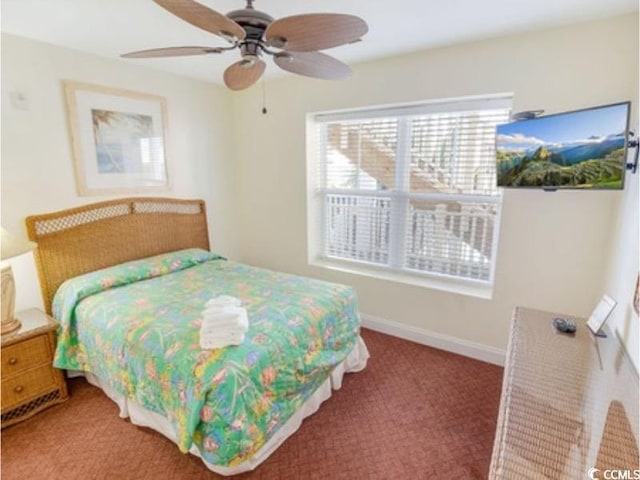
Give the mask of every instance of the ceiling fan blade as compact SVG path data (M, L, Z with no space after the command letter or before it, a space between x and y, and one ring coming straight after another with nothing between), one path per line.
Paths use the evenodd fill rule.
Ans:
M342 80L347 78L351 75L351 70L349 66L331 56L318 52L282 52L274 56L275 63L281 68L287 71L298 74L318 78L332 80Z
M189 23L213 34L218 35L231 41L244 39L246 34L243 28L238 24L224 15L213 10L193 0L155 0L153 1L168 11Z
M233 64L226 69L223 76L226 86L232 90L242 90L248 88L258 81L264 72L267 64L262 60L258 58L254 60L241 60Z
M369 30L365 21L356 16L343 14L304 14L281 18L270 24L265 32L265 38L268 44L278 48L285 48L289 51L304 52L326 49L357 41Z
M222 53L224 49L211 47L185 46L183 47L172 47L152 49L131 52L120 55L124 58L147 58L166 57L185 56L202 55L216 53Z

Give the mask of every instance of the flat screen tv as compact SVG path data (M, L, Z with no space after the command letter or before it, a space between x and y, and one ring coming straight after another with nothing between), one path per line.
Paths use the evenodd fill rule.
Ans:
M623 102L529 119L497 126L496 147L498 187L510 187L541 188L550 190L561 189L622 189L625 171L630 102Z

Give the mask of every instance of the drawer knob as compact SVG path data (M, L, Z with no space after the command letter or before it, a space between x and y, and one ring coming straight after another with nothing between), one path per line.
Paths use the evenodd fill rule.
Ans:
M16 387L15 386L14 391L16 393L21 393L24 389L24 387L20 385Z
M10 364L8 365L13 365L17 364L18 360L17 358L13 357L11 357L8 362Z

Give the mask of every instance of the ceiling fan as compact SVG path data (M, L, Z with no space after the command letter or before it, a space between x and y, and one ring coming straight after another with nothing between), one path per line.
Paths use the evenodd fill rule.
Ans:
M368 30L367 22L354 15L327 13L319 13L296 15L274 20L269 14L253 9L254 0L248 0L245 8L223 15L193 0L152 0L166 10L193 25L223 38L229 42L231 46L215 47L187 46L162 48L131 52L121 55L126 58L145 58L218 54L230 50L239 49L242 59L234 63L225 70L223 77L227 87L233 90L246 89L258 81L267 66L262 57L266 54L272 56L278 66L287 71L316 78L338 80L347 78L352 71L348 66L335 58L317 51L359 41Z

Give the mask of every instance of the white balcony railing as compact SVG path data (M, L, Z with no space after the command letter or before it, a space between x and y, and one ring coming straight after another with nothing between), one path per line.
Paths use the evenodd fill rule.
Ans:
M390 198L364 197L341 195L327 195L326 206L327 211L326 240L326 251L328 256L344 259L361 261L386 265L389 258L390 210Z
M326 194L326 213L325 252L328 257L377 264L403 270L440 274L462 278L486 281L490 280L493 250L493 238L498 207L495 202L470 202L456 200L454 196L449 200L386 196L375 195ZM395 219L390 212L398 212L398 204L393 202L401 202L400 207L407 214ZM396 259L399 265L390 265L390 258ZM394 243L390 239L397 238L399 232L401 240ZM390 252L393 245L402 252Z

